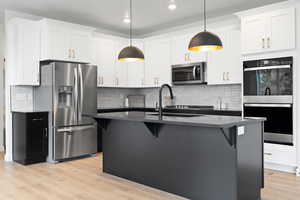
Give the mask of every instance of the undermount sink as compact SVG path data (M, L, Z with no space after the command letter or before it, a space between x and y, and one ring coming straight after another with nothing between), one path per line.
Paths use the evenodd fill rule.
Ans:
M197 117L202 116L204 115L198 114L192 114L178 113L163 113L163 116L167 116L180 117ZM150 113L152 114L147 114L150 115L157 116L160 114L158 113Z

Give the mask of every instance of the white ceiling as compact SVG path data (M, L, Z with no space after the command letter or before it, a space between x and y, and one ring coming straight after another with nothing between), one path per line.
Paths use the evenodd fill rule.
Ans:
M14 10L42 16L100 28L123 34L124 33L128 33L128 24L124 24L122 20L128 10L129 4L129 0L0 0L0 12L6 9ZM198 21L202 19L203 5L203 0L176 0L177 6L177 10L173 11L169 11L167 7L169 0L133 0L133 23L135 35L142 35L161 30L170 28L175 26L179 26ZM282 0L207 0L207 9L209 17L215 17L225 15L239 11L257 7L269 4L284 1Z

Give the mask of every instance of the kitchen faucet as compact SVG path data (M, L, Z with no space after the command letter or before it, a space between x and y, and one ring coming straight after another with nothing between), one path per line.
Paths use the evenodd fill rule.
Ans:
M169 90L170 94L170 98L172 99L174 98L171 86L167 84L163 84L160 88L159 93L159 119L162 120L163 111L162 110L162 92L164 87L167 87Z

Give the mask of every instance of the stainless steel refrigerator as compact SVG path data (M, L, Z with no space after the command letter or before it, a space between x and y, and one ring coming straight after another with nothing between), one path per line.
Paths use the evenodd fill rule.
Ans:
M49 128L51 129L49 142L50 144L48 161L59 161L71 158L74 158L86 155L97 153L97 126L95 120L87 115L98 113L97 112L97 90L96 92L97 67L89 65L63 62L50 62L41 64L41 85L35 88L35 97L34 102L36 110L48 110L50 115Z

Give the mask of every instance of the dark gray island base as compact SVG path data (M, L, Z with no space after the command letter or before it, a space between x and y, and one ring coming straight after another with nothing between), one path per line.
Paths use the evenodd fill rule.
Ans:
M107 173L185 197L194 200L260 200L260 192L263 185L263 119L244 119L240 117L220 116L207 115L190 117L165 117L161 121L157 117L144 112L119 112L99 114L94 116L103 130L103 171Z

